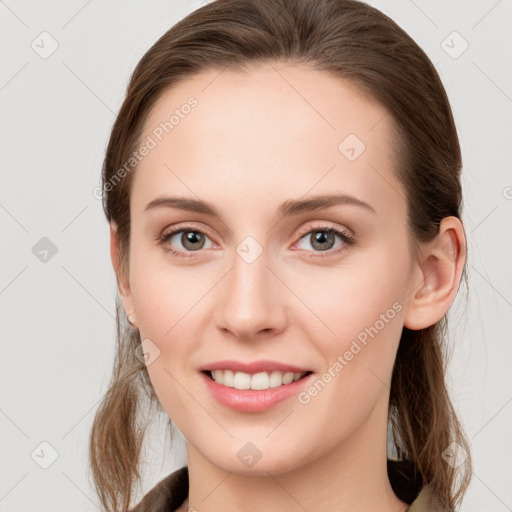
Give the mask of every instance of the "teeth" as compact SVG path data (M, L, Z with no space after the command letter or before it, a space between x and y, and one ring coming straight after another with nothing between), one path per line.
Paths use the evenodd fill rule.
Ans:
M211 373L214 380L220 384L242 390L246 389L261 390L277 387L299 380L305 373L284 372L274 371L269 376L269 372L261 372L252 375L244 372L228 370L213 370Z

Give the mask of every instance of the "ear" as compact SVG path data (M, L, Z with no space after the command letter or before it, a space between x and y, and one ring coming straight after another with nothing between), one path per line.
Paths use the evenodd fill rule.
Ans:
M126 315L133 318L132 324L135 324L135 317L128 277L123 271L120 256L120 245L117 233L117 227L115 223L111 221L110 226L110 245L111 259L116 277L117 285L124 309Z
M422 260L413 273L413 281L407 304L407 309L404 319L404 326L412 330L420 330L433 325L441 319L454 301L458 290L463 269L466 258L466 240L463 225L457 217L451 216L442 219L436 239L425 245L422 251Z

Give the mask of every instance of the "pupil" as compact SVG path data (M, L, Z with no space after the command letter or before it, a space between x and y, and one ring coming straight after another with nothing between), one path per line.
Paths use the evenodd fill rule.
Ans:
M196 232L187 232L182 236L184 236L184 240L183 244L186 248L188 244L192 244L199 243L201 235L200 233ZM197 247L187 247L193 249L197 249Z
M318 231L314 236L314 242L317 243L324 244L330 241L332 242L333 237L333 233L328 232L324 231ZM320 249L324 250L328 249L332 247L332 245L329 245L329 247L320 247Z

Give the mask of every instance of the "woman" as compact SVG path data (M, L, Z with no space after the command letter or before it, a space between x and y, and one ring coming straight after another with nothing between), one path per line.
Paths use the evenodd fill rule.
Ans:
M466 240L461 219L460 148L449 102L436 70L419 46L387 16L366 4L351 0L218 0L191 13L161 37L137 64L110 137L103 168L104 209L111 228L111 255L119 289L117 355L111 384L95 417L90 440L91 467L97 491L105 510L163 511L266 510L408 511L455 510L469 483L472 468L469 446L445 387L443 349L447 327L446 314L466 273ZM145 396L182 432L186 440L187 466L163 479L132 510L131 495L139 473L145 426L140 414Z

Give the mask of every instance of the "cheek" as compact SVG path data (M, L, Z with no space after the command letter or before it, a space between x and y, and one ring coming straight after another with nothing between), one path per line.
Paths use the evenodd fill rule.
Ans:
M407 263L388 250L377 251L360 264L326 271L321 279L312 275L304 275L296 284L297 295L306 297L308 306L312 312L309 331L323 357L327 367L335 362L340 355L345 357L351 372L368 373L371 368L385 381L390 377L403 326L404 299L407 288L407 275L399 269L405 269ZM354 375L354 382L361 376Z
M198 363L192 357L202 330L207 327L201 324L201 300L207 296L208 289L212 287L212 279L208 280L196 268L173 266L167 261L165 256L159 255L154 251L134 251L130 269L132 299L142 340L151 340L149 346L153 347L158 356L148 367L148 372L156 393L162 403L179 399L178 393L183 374L192 375Z
M144 251L134 251L130 269L130 279L132 299L142 335L159 340L168 339L172 334L171 329L175 329L182 321L186 321L186 316L191 308L196 304L207 291L205 279L201 275L194 267L188 267L172 265L161 248Z
M332 268L322 276L304 276L299 280L295 280L294 290L298 296L305 298L305 302L311 311L311 324L323 336L327 335L332 340L342 340L354 336L377 323L377 328L382 329L381 318L389 325L388 319L395 324L400 322L401 316L397 314L403 309L404 290L407 289L405 280L394 279L392 270L388 267L385 272L384 267L371 269L368 265L359 270L355 268L337 270Z
M317 313L323 322L314 320L319 329L310 335L325 363L316 382L301 398L306 408L311 407L319 424L325 425L325 435L333 440L358 428L383 396L389 392L393 366L403 326L403 308L400 298L400 284L389 280L378 281L377 276L367 272L359 275L352 273L350 279L345 276L329 279L329 294L320 293L320 286L308 297L315 297L310 308Z

